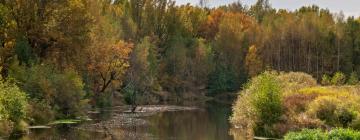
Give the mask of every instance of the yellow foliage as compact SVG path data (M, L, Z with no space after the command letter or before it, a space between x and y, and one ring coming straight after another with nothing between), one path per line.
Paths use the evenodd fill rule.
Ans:
M304 94L315 94L319 96L325 96L342 97L350 97L351 95L349 91L349 90L341 88L342 87L322 87L318 86L320 87L316 87L304 88L299 90L299 93Z
M254 45L252 45L249 49L245 59L246 63L246 67L250 76L254 76L260 73L263 69L263 63L258 53L259 53L257 47Z

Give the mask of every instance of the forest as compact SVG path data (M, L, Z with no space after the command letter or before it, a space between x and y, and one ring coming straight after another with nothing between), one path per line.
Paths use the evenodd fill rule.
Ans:
M300 140L303 135L319 136L324 139L335 139L334 133L322 131L337 127L345 128L336 130L338 134L351 134L360 138L360 109L360 96L358 84L360 72L360 18L332 12L315 5L302 7L293 11L273 8L268 0L259 0L253 5L245 5L239 2L217 7L208 7L205 0L201 0L199 5L178 5L173 0L58 0L54 1L42 0L0 0L0 136L6 136L16 132L24 132L28 126L45 125L57 120L72 119L86 119L88 110L123 105L137 106L182 101L194 102L225 95L239 96L233 107L233 114L230 120L233 126L245 126L247 135L256 135L270 137L284 137L290 140ZM260 108L265 104L269 108ZM289 131L302 131L298 133ZM302 122L297 121L302 118Z

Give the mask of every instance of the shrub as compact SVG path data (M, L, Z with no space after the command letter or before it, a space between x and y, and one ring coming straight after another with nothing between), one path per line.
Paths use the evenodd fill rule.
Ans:
M226 66L216 66L215 71L211 72L209 76L208 91L210 95L214 95L218 93L229 92L235 91L238 90L240 81L237 78L235 71L225 67Z
M321 120L325 121L326 124L331 125L335 124L335 123L337 120L335 113L337 106L340 102L341 101L337 99L332 97L324 96L325 97L320 97L310 104L309 107L308 113L312 116Z
M328 139L331 140L359 140L360 138L360 133L359 131L355 131L351 129L337 128L338 129L331 130L328 134Z
M13 129L13 123L9 121L4 120L0 120L0 136L6 136L10 135Z
M5 80L0 77L0 121L3 120L9 120L15 123L17 123L21 120L26 118L27 97L25 93L20 90L15 84L15 83L10 80L5 81Z
M27 98L26 94L19 89L16 85L13 80L9 79L5 80L0 77L0 135L7 135L12 131L25 131L26 129L27 124L21 121L27 117L26 110L28 104L27 102Z
M346 79L345 75L341 72L336 72L334 76L332 77L331 82L332 85L341 85L345 84L346 80Z
M311 130L313 129L305 129L299 132L291 132L285 135L284 140L324 140L328 139L326 134L324 133L319 129Z
M359 131L355 131L351 129L337 128L335 129L334 129L329 132L324 132L318 129L305 129L299 132L291 132L285 135L284 140L359 140L360 138L360 133Z
M321 83L323 85L330 85L331 83L331 77L329 75L325 74L322 76Z
M54 75L54 79L51 84L50 89L51 91L52 89L54 94L53 96L54 102L53 100L54 107L57 113L57 117L64 118L74 118L72 117L83 115L85 107L86 107L88 100L84 99L85 93L83 89L84 89L84 85L81 78L75 71L71 70L67 70L66 72Z
M349 80L348 78L347 84L351 85L355 85L359 83L359 78L356 72L352 72L350 75Z
M356 115L358 114L358 111L354 105L358 103L354 100L348 100L346 101L341 98L332 97L328 96L322 96L312 102L309 106L308 112L311 116L319 119L325 121L326 124L330 126L337 126L346 127L350 124L356 119Z
M77 116L82 115L87 104L87 100L84 99L85 93L84 89L84 85L80 76L72 69L68 69L63 72L62 71L58 71L51 65L43 64L39 65L35 65L31 67L26 67L13 64L10 69L9 74L19 80L20 86L25 92L29 94L31 100L35 100L42 103L44 105L35 105L31 107L35 107L46 108L46 106L50 106L52 111L56 114L56 118L71 118ZM36 122L42 120L33 120ZM53 113L47 112L51 115ZM38 110L36 108L32 110ZM40 116L35 118L41 118Z
M294 94L284 97L283 101L283 105L285 110L290 113L298 113L305 112L307 108L307 105L313 101L313 100L317 98L318 95L314 94L307 95L303 94Z
M343 127L347 128L350 123L352 123L356 116L356 113L352 111L348 108L340 106L340 107L338 106L335 112L335 117L336 115L337 120L342 126Z
M360 130L360 117L358 116L357 116L350 125L349 127L356 130Z
M357 86L316 86L311 77L300 73L282 73L278 75L275 73L265 72L257 77L253 78L242 91L233 107L233 115L231 118L231 123L240 128L247 128L253 130L251 134L255 133L256 135L273 137L282 136L290 130L300 130L306 128L330 129L336 127L342 127L356 129L360 129L360 98L359 94L360 88ZM311 84L307 84L306 79L310 81Z
M29 120L28 120L30 124L37 125L42 125L50 123L55 117L55 113L52 109L50 105L48 104L43 100L41 101L34 99L35 100L30 100L29 105L29 107L27 111L28 112Z
M269 72L265 72L254 78L246 85L244 90L241 94L233 107L234 113L231 119L234 125L239 125L243 127L249 127L249 129L256 129L255 133L256 132L261 135L268 136L273 136L275 135L272 129L272 125L279 121L281 116L283 112L281 104L281 89L280 84L275 74Z
M293 93L302 88L308 87L312 87L317 85L317 81L310 75L305 73L299 72L291 72L287 73L280 73L278 77L279 81L281 81L285 93L289 92Z
M230 119L231 122L236 128L249 129L245 131L248 131L252 132L254 130L252 130L257 119L253 105L251 103L251 99L252 97L250 89L244 89L239 95L237 100L233 106L232 111L233 109L233 114Z
M254 88L253 92L253 96L252 103L259 118L261 123L266 125L270 125L278 121L282 113L281 98L281 92L280 84L275 75L272 74L268 72L266 72L256 77L256 78L251 84L252 88Z

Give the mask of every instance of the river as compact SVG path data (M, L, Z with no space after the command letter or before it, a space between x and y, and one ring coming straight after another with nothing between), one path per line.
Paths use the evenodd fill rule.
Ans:
M31 129L29 134L11 139L38 140L90 140L129 140L133 139L156 140L233 140L233 137L229 133L230 124L228 120L231 113L231 106L227 104L217 103L212 101L197 105L188 106L184 109L180 109L185 105L175 106L179 108L174 110L170 110L139 113L126 113L122 107L105 109L100 113L96 113L89 116L94 120L83 123L74 125L61 125L47 129ZM159 106L144 106L142 107L150 109ZM159 107L167 107L167 105L163 105Z

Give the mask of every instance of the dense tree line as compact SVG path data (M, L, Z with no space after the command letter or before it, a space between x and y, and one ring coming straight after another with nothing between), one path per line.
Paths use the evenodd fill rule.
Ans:
M342 71L345 75L360 74L360 21L353 17L346 18L340 13L332 13L326 9L322 9L316 6L303 7L295 11L279 10L272 8L267 0L260 0L252 6L244 6L240 2L216 8L207 8L207 1L201 1L201 6L183 5L175 5L175 1L161 0L62 0L55 1L38 0L0 0L0 58L1 74L4 79L14 78L17 86L29 96L29 104L34 108L41 108L56 118L72 117L81 115L81 110L90 105L95 106L109 105L111 100L122 94L128 103L140 100L147 103L152 97L157 101L167 100L166 96L175 96L182 97L185 93L196 94L212 94L236 91L251 77L267 69L273 69L281 71L301 71L309 73L319 79L325 74L331 75L338 71ZM32 118L41 118L41 114L36 109L32 109Z

